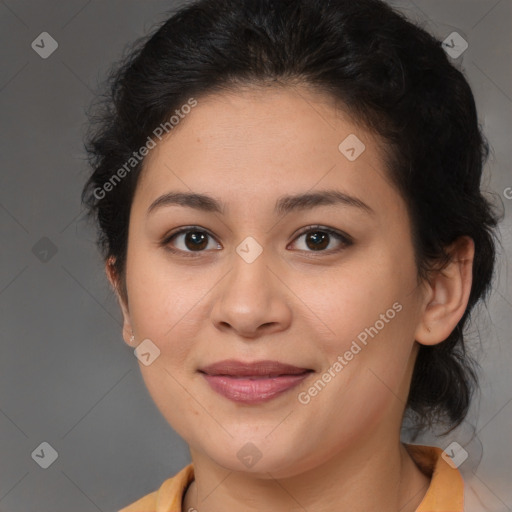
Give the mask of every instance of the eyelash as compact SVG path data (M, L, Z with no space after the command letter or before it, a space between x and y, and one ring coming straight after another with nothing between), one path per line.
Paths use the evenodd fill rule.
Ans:
M341 247L333 250L301 251L314 254L322 253L331 254L339 252L353 244L353 239L347 234L325 227L318 225L313 225L307 227L297 235L294 241L302 236L311 232L317 232L326 233L341 242ZM175 249L169 246L169 244L173 239L179 235L190 232L195 232L204 233L214 239L216 238L206 230L195 226L188 226L166 236L160 243L166 250L174 254L178 254L187 257L197 257L207 251L184 251L180 249Z

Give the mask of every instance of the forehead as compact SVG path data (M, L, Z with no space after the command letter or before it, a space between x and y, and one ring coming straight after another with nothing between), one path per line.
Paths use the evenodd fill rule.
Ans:
M256 207L269 200L273 204L278 196L303 192L317 188L336 188L357 195L364 195L368 202L382 202L387 196L396 202L397 193L389 182L385 168L383 140L357 124L327 96L301 88L280 88L248 89L211 95L197 99L197 104L179 123L147 156L139 184L138 196L147 206L157 195L177 189L189 192L206 192L217 197L226 199L226 203L252 201Z

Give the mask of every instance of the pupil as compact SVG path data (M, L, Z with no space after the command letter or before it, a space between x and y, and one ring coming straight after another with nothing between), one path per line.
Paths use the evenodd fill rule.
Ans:
M203 249L207 244L206 237L206 233L196 232L190 232L186 234L185 243L188 249ZM189 246L189 242L192 242L191 246Z
M307 239L308 248L316 250L320 248L321 249L325 248L328 244L329 243L325 243L328 239L328 235L327 233L317 232L313 232L315 233L310 233ZM310 240L313 239L314 241L314 245L310 246L308 242ZM323 233L319 235L318 237L319 233Z

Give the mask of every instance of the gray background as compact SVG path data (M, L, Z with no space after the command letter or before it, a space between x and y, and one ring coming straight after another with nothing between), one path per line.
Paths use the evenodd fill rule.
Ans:
M113 511L152 491L190 461L187 448L162 417L146 391L133 352L121 339L121 313L108 287L91 227L86 225L80 205L80 191L88 173L82 143L86 120L84 112L107 68L120 57L125 44L146 33L177 3L170 1L0 0L0 84L1 140L0 225L2 239L0 277L1 338L0 377L0 510L4 512L76 512ZM443 440L424 436L414 442L430 442L444 448L453 440L465 446L470 458L459 468L471 479L491 510L511 510L512 401L511 368L512 287L508 269L512 247L512 199L505 198L506 187L512 187L511 156L512 102L511 55L512 0L461 0L457 1L405 0L394 4L442 40L455 30L469 42L469 49L453 62L464 70L475 93L481 122L494 151L486 167L485 188L504 200L505 217L500 229L503 242L494 294L468 330L482 367L480 400L475 401L467 423ZM45 30L58 42L58 48L47 60L40 57L30 45ZM30 455L45 441L58 452L58 459L45 470ZM469 441L473 429L478 436Z

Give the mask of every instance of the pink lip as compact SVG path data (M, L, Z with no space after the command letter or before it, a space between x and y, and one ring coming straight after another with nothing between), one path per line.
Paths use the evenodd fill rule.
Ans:
M304 380L313 370L272 361L260 361L249 363L240 362L235 360L225 360L199 370L205 378L214 391L233 401L251 404L259 403L267 401L294 387Z

